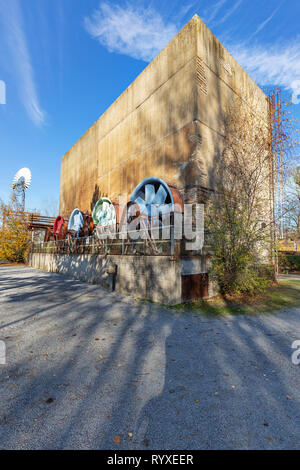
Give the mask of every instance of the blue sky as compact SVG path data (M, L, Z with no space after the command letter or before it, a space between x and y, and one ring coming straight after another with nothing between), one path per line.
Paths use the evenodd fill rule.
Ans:
M7 200L10 194L9 186L14 175L19 168L26 166L32 170L32 185L27 194L27 208L57 213L59 194L60 162L62 156L100 116L190 18L197 13L218 38L265 91L270 87L279 86L287 93L294 93L293 114L300 119L300 0L197 0L110 1L88 0L0 0L0 80L6 84L6 104L0 104L0 198Z

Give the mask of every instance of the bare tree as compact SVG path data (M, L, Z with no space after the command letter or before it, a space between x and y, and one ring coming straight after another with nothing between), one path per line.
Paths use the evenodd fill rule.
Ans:
M286 186L284 205L284 224L289 237L293 239L300 239L300 167L296 167L291 170Z
M222 293L253 293L264 288L267 284L266 279L261 273L263 264L268 265L272 263L272 242L273 218L270 151L269 150L269 132L267 114L267 107L260 106L258 101L253 99L250 105L237 98L226 112L224 122L224 148L221 157L216 165L216 186L217 190L208 205L208 226L214 255L212 265L213 273L219 284Z

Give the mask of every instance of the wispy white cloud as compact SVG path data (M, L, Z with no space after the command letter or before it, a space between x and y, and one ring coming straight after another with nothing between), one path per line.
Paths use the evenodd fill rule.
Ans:
M99 9L95 11L91 17L87 17L84 21L87 31L104 46L110 51L127 55L148 62L155 56L178 31L177 22L166 22L160 14L152 8L137 8L128 3L124 6L112 6L107 3L101 3ZM271 48L247 43L226 45L228 49L238 61L260 86L280 86L293 92L295 101L300 93L300 38L296 38L293 43L285 44L276 44ZM222 7L226 4L227 0L218 0L208 12L209 16L204 13L206 23L217 19L218 24L225 22L242 4L243 0L236 0L229 10L219 19L219 13ZM262 30L273 17L280 7L282 2L264 22L257 27L255 34ZM183 13L189 12L188 4Z
M235 45L227 46L228 49L235 58L245 69L252 77L255 81L261 85L267 86L274 85L284 88L293 92L295 97L300 94L300 37L293 41L295 42L284 45L277 44L272 47L267 49L260 46Z
M264 21L260 24L252 35L251 35L249 39L255 36L256 35L270 22L277 12L281 7L283 2L281 2L281 3Z
M205 10L204 14L203 19L206 23L210 23L215 18L222 7L226 2L228 0L218 0L215 4L209 7L209 9Z
M2 31L4 34L12 60L13 66L17 74L18 87L23 104L31 120L37 125L41 125L45 119L45 113L40 107L32 65L23 24L22 12L18 0L0 0L0 18L2 22Z
M292 91L292 102L295 104L300 104L300 79L296 79L298 80L294 80L291 85Z
M113 6L107 3L101 3L98 9L91 16L84 19L85 27L92 37L96 39L111 52L116 52L127 55L134 58L148 62L162 49L177 32L178 28L174 23L166 23L158 12L151 7L145 8L141 8L127 4L123 7L117 5Z
M215 26L223 23L236 11L243 1L244 0L237 0L232 7L228 10L224 16L214 23Z
M178 8L177 6L176 9L178 12L174 17L174 18L177 22L177 19L179 22L183 20L189 12L197 6L199 5L199 0L195 0L195 1L189 3ZM225 1L227 0L222 0Z

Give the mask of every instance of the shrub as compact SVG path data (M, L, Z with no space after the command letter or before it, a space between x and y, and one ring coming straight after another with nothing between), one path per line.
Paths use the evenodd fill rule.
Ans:
M278 261L279 269L282 272L291 272L300 271L300 254L291 254L279 253L278 257Z
M237 98L224 117L224 147L214 168L214 176L216 191L210 196L206 206L206 226L210 234L210 244L213 252L212 265L212 272L219 285L222 294L245 294L253 295L263 291L270 283L271 275L262 269L262 263L272 263L272 224L270 195L269 191L270 171L268 147L269 141L269 135L260 115L254 112L255 107L249 107Z

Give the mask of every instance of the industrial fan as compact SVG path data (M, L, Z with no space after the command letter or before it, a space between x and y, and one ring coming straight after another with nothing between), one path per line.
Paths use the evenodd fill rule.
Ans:
M164 181L159 178L152 177L144 180L138 185L131 196L130 201L137 203L140 209L141 214L150 217L151 215L151 210L155 212L155 208L159 207L160 213L168 213L172 211L173 207L173 200L172 195L168 186Z
M81 211L77 208L75 209L74 209L70 217L68 225L68 231L74 231L77 237L79 234L84 222L83 217Z
M95 225L97 226L96 229L97 236L100 238L103 233L108 231L110 232L114 232L116 228L116 213L115 208L113 204L110 199L106 198L100 198L97 202L93 210L92 216Z
M142 238L144 238L147 247L147 244L152 252L158 254L162 248L158 248L155 240L156 236L153 230L155 226L156 228L164 226L163 215L171 214L174 209L174 204L173 197L168 185L162 180L156 177L151 177L142 181L135 189L130 199L130 201L133 205L128 212L129 218L129 222L135 211L139 222L136 229L141 231ZM169 219L168 226L170 223Z

